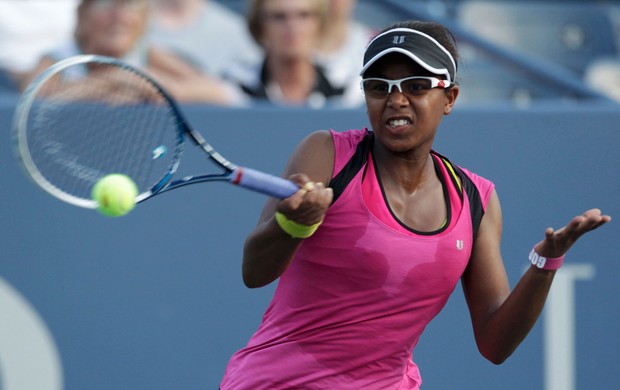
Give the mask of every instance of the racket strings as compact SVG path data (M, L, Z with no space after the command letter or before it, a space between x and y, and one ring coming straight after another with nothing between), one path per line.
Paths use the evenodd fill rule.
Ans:
M147 191L161 180L162 176L176 165L179 139L176 116L167 100L149 80L130 70L113 65L100 65L77 78L74 74L78 65L74 65L50 77L38 90L29 111L25 131L32 164L40 176L51 185L72 197L90 200L90 193L95 182L107 173L122 173L128 175L136 182L141 193Z
M168 130L177 128L174 123L175 116L166 111L169 108L162 96L158 96L160 100L156 106L161 107L158 111L158 115L154 115L144 110L140 117L136 116L134 125L136 129L144 128L150 131L138 131L133 133L139 137L135 145L144 145L144 150L140 155L149 158L142 158L137 161L144 172L140 177L149 178L160 175L162 170L154 162L160 158L164 158L168 151L168 141L166 138L172 133ZM145 90L145 95L153 94L151 83L144 82L142 86ZM143 183L144 188L152 186L153 182Z

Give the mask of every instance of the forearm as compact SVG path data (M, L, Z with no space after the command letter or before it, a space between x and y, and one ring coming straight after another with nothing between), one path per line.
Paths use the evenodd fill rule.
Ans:
M551 228L546 229L544 240L537 244L529 257L532 264L511 292L500 252L499 244L501 236L501 211L495 191L489 201L486 212L479 229L471 259L467 269L463 276L463 286L471 316L477 345L482 355L495 364L500 364L512 354L534 326L542 311L557 269L562 265L563 257L578 238L584 233L595 229L611 220L609 216L604 215L596 208L572 219L570 223L561 229L555 230Z
M271 218L259 224L246 240L244 247L242 270L244 283L251 288L255 288L264 286L276 280L286 269L302 240L293 238L282 230L276 222L274 217Z
M525 338L538 320L542 311L550 289L556 271L542 270L531 266L523 276L507 298L495 312L490 315L483 328L476 331L476 338L480 351L487 359L496 364L500 364L510 356Z
M244 247L242 272L244 283L251 288L264 286L276 280L287 268L303 239L293 237L308 237L314 233L323 219L333 199L333 190L325 186L325 181L330 178L333 164L333 143L330 132L316 132L304 139L288 163L284 175L300 187L299 191L284 200L270 198L263 209L257 226L250 234L246 240ZM276 212L280 216L277 222L275 216ZM310 175L294 172L308 172Z

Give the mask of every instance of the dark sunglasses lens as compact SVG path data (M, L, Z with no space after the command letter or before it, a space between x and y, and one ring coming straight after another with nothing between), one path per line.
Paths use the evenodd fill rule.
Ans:
M379 80L365 80L363 83L363 87L365 94L374 97L381 97L385 96L389 94L389 86L387 82Z

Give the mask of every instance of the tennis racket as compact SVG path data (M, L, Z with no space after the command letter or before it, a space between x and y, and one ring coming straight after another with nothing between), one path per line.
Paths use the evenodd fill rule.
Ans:
M165 89L147 73L117 59L93 55L81 55L58 62L46 70L31 83L19 100L14 119L14 136L19 156L28 173L38 185L52 195L68 203L85 208L97 208L97 203L91 197L92 188L99 179L110 173L122 173L133 179L138 187L137 203L173 189L199 182L224 181L280 199L291 196L300 188L293 182L255 170L237 166L223 157L187 122L178 105ZM174 178L182 157L186 137L196 144L219 169L214 173Z

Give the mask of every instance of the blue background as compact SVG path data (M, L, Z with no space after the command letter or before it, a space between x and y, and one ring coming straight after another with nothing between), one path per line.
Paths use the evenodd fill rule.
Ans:
M245 289L240 278L241 248L244 239L255 223L266 197L221 183L190 186L146 201L124 218L108 219L93 211L67 205L39 189L23 174L11 148L11 126L14 103L0 104L0 167L3 179L0 188L0 275L31 303L48 326L61 354L65 389L216 389L230 355L245 343L258 324L275 286L254 290ZM516 283L526 265L528 251L548 226L560 227L575 215L595 206L620 219L618 160L620 111L617 106L585 104L576 105L534 105L527 109L463 107L446 117L438 133L435 149L455 162L495 182L504 213L503 256L512 286ZM477 353L463 295L458 286L444 311L429 326L415 353L427 389L543 389L543 345L541 320L514 355L502 366L493 366ZM292 149L309 132L319 129L343 130L367 126L365 110L329 110L221 109L187 106L185 110L190 120L221 153L235 163L278 174ZM566 259L571 264L592 264L596 269L595 280L576 283L576 317L577 389L608 389L620 383L618 351L620 347L618 302L620 270L616 240L620 232L617 220L581 240ZM189 148L179 174L201 173L212 168L199 151Z

